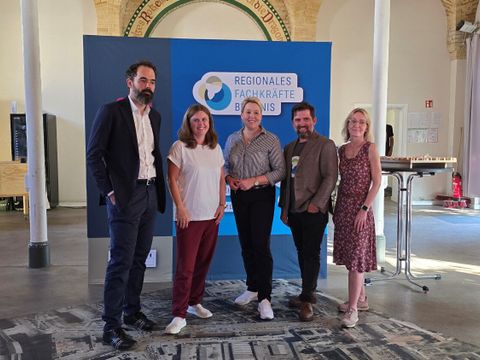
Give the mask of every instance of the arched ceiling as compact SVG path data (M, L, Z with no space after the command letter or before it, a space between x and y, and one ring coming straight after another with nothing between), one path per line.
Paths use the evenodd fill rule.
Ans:
M278 15L278 20L276 28L266 29L271 35L279 31L278 27L284 26L283 33L289 35L277 40L315 41L317 15L323 0L242 0L254 9L250 14L258 23L263 15L258 11L258 7L267 5L267 11L271 11ZM142 5L161 6L165 5L166 0L93 0L97 11L97 34L102 35L115 35L120 36L124 35L133 18L137 16L136 12ZM464 34L456 32L456 24L461 20L474 21L479 0L440 0L444 8L447 19L446 39L452 60L465 58ZM169 4L188 4L186 0L170 0ZM207 2L220 0L192 0L192 2ZM240 1L222 0L234 4L242 2ZM140 36L148 36L147 30Z

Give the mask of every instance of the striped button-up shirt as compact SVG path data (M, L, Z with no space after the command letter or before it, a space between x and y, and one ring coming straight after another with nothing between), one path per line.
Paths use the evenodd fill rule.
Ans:
M272 187L277 182L284 179L286 171L285 162L278 137L262 128L262 130L248 145L243 141L242 136L243 129L233 133L227 139L224 150L225 166L225 176L229 175L235 178L242 179L265 175Z

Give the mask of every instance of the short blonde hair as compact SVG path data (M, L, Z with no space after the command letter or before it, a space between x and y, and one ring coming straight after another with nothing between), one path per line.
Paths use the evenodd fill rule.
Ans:
M355 113L361 113L365 116L366 120L366 123L367 127L364 134L364 138L366 141L373 142L373 136L371 132L371 121L370 117L368 113L365 109L361 108L354 108L348 115L345 120L344 123L341 133L343 137L345 142L346 142L350 140L350 134L348 130L348 125L350 121L353 117Z
M241 113L243 113L245 106L249 103L253 103L259 106L261 114L263 111L263 106L261 101L259 98L251 96L252 97L247 97L242 101L241 106Z

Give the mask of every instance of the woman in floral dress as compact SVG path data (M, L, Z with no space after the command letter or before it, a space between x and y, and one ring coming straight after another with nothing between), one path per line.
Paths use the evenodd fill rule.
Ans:
M338 265L345 265L348 270L348 302L340 305L339 310L345 313L342 320L342 324L347 327L353 327L358 322L358 310L368 310L368 304L364 287L364 273L377 269L376 256L376 243L374 218L371 206L381 184L381 168L379 155L375 144L371 142L371 122L367 111L359 107L350 112L344 123L342 134L347 142L339 148L339 172L341 177L333 219L335 226L333 260Z

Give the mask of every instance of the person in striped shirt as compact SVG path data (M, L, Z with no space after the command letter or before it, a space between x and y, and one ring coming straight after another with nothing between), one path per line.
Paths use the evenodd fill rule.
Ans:
M275 200L275 184L283 179L286 173L285 162L278 137L261 126L263 104L257 97L246 97L242 103L241 108L241 118L243 127L229 136L226 142L224 150L226 183L230 186L232 204L240 242L246 275L247 290L234 300L237 305L243 306L256 299L258 300L258 310L261 320L271 320L274 316L271 303L273 260L270 249L270 236L274 212Z

